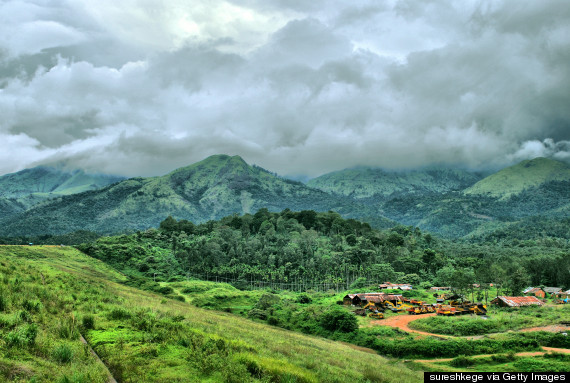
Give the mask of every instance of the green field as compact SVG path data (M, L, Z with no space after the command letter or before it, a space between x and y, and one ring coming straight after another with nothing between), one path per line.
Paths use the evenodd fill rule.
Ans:
M259 323L231 314L197 308L187 303L123 285L124 277L103 263L88 257L71 248L5 246L0 248L0 337L0 380L43 382L102 382L106 380L106 369L94 359L78 338L82 334L108 367L117 381L158 382L216 381L225 382L266 381L283 382L415 382L423 379L420 372L410 370L398 361L388 360L368 350L345 344L289 331Z

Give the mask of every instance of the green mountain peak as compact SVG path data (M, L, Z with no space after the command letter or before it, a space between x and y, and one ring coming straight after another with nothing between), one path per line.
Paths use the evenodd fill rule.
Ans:
M563 162L542 157L538 157L530 160L526 160L491 175L478 182L474 185L463 192L467 194L489 195L494 197L507 198L512 195L516 195L529 188L533 187L537 187L547 182L554 181L570 181L570 165Z

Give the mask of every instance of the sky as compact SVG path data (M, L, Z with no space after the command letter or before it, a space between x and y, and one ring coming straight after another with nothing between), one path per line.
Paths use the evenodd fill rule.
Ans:
M374 166L397 170L435 165L489 170L539 156L570 162L570 6L566 0L475 1L427 0L351 1L329 0L120 0L0 0L0 175L43 164L62 163L89 171L127 176L157 176L216 154L240 155L244 160L285 176L317 176L327 172L357 166Z

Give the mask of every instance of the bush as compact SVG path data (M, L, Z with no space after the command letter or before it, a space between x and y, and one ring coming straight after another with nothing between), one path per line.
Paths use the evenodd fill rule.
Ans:
M41 307L41 303L38 301L31 301L27 299L25 299L22 303L22 307L26 310L33 313L33 312L37 312L39 311Z
M266 310L270 307L280 302L280 298L276 295L268 293L264 293L260 298L258 302L256 303L255 308L261 310Z
M492 355L491 358L492 361L498 363L506 363L514 361L516 358L514 352L509 352L511 353L504 354L500 354Z
M248 317L253 318L264 320L266 320L268 316L268 315L266 311L254 308L248 312Z
M368 283L366 278L364 277L359 277L350 285L350 289L355 289L362 288L368 286Z
M91 315L87 315L82 318L82 326L85 330L94 329L95 327L95 318Z
M60 321L57 325L56 330L59 337L63 339L71 339L73 340L79 338L79 332L76 325L74 317L68 317L64 319L66 320Z
M6 336L6 342L9 347L24 347L34 345L37 334L37 326L34 324L30 324L18 328L10 332Z
M62 364L71 362L71 361L73 357L73 351L68 345L64 344L55 348L52 352L52 358L57 362Z
M319 319L319 324L323 329L334 332L338 331L347 333L356 331L358 328L358 323L356 317L351 313L342 308L337 307L333 307L333 308L321 315Z
M127 310L123 308L113 308L109 314L109 318L113 320L117 320L128 319L131 317L131 313Z
M159 293L165 295L173 294L174 292L174 291L171 287L167 286L157 286L152 289L154 292Z
M305 293L303 293L299 295L297 299L297 302L303 304L308 304L312 302L312 298L307 294Z
M463 355L460 355L450 361L450 365L454 367L462 368L463 367L467 367L471 366L475 364L475 361L471 358L469 358Z

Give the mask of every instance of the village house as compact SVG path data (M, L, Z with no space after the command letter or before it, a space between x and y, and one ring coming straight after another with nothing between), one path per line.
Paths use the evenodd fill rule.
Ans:
M451 287L434 287L436 286L432 287L431 286L430 290L435 291L447 290L451 290Z
M545 291L540 288L530 287L526 289L523 292L524 295L533 295L539 298L543 299L547 296L546 295Z
M343 299L343 304L347 305L351 304L355 306L363 306L370 302L372 302L376 304L386 302L384 301L389 301L395 304L399 301L402 301L403 299L402 295L372 292L370 293L348 294Z
M413 289L413 285L406 283L399 284L395 284L390 282L385 282L381 284L379 284L379 289L398 289L404 291L408 291Z
M544 292L550 296L554 296L557 294L562 292L562 288L556 287L544 287Z
M517 307L535 305L542 306L544 303L535 296L512 297L506 296L498 296L489 303L495 304L501 307Z
M351 305L352 303L352 301L356 295L357 294L347 294L347 295L343 297L343 304L346 305Z

